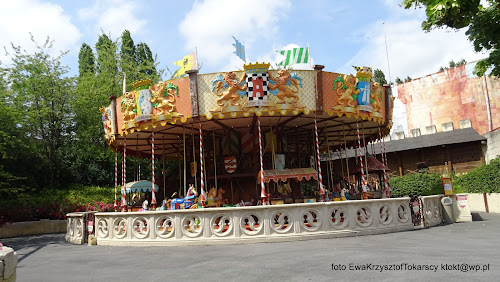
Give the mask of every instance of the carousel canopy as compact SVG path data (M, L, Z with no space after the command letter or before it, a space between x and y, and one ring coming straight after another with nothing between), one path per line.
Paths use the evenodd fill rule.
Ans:
M127 193L146 192L151 192L152 190L152 182L144 180L140 180L142 181L137 181L126 183L125 187ZM159 188L158 185L155 185L155 192L157 192Z
M155 135L155 155L176 158L184 156L184 149L199 144L199 129L201 125L207 151L217 148L219 154L231 155L256 151L258 147L257 119L260 118L263 142L270 140L268 134L276 136L282 151L295 152L307 148L302 144L312 144L316 124L319 137L320 151L356 145L358 124L360 133L367 142L379 139L379 128L383 136L388 133L391 126L393 99L389 87L373 82L371 68L355 69L355 75L323 72L323 66L317 65L314 70L270 70L270 64L260 63L250 63L243 66L244 71L204 74L194 70L187 76L157 83L147 80L134 83L133 88L119 96L112 96L110 105L101 109L106 142L115 150L121 151L127 143L127 154L145 157L150 155L153 130Z
M285 169L277 170L273 169L271 170L264 170L264 183L268 183L271 181L277 182L281 180L282 181L286 181L289 179L296 179L300 181L304 179L308 180L312 178L313 179L318 180L318 175L317 171L313 168L297 168L293 169ZM260 174L258 178L260 180Z

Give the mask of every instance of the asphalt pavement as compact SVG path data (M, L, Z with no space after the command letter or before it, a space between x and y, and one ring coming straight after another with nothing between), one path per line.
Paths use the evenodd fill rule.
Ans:
M354 237L289 242L207 246L162 247L121 247L74 245L66 242L63 234L56 234L0 239L1 243L14 249L18 255L17 281L110 281L114 280L127 281L198 281L202 280L215 281L306 281L347 280L351 281L382 280L394 281L451 280L497 281L500 276L500 260L498 235L500 231L500 214L481 213L474 216L475 221L468 223L458 223L405 232Z

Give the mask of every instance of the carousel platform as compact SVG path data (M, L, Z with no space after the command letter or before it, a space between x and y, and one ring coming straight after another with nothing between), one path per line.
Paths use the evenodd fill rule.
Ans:
M95 228L87 228L83 213L68 213L68 229L66 240L73 243L82 243L85 231L92 230L96 237L98 245L123 246L169 246L231 244L304 240L378 234L414 230L409 205L409 197L401 198L332 202L309 203L228 208L211 208L188 210L136 212L117 212L95 213ZM423 214L428 226L439 225L442 221L440 196L423 197Z

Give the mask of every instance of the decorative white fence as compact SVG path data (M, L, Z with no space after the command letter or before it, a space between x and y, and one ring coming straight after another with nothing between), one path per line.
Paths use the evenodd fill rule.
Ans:
M426 224L427 227L429 227L441 224L442 222L443 215L442 214L442 208L441 199L444 195L433 195L431 196L423 196L421 197L423 205L423 214Z
M230 208L213 208L169 211L96 213L95 226L98 245L133 245L137 246L158 245L228 244L243 242L261 242L302 240L314 238L326 238L386 233L409 230L413 230L408 198L387 199L300 204L295 204ZM84 216L78 213L68 214L68 232L65 240L75 243L83 242L84 230Z
M67 214L67 232L65 238L68 242L75 244L83 244L85 241L85 224L86 212L76 212Z

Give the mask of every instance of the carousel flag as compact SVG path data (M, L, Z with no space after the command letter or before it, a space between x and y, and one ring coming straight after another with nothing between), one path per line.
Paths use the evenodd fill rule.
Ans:
M236 49L234 53L235 54L241 59L245 62L246 62L245 52L245 48L233 35L233 39L236 41L234 42L236 43L232 44Z
M185 56L180 60L176 62L173 63L181 68L174 73L174 77L180 76L184 74L189 70L195 69L198 67L197 64L196 51L192 53Z
M300 64L309 63L309 49L310 48L307 47L303 48L295 48L286 50L276 51L278 53L286 57L285 58L285 59L278 64L278 66L289 66L295 64Z
M228 173L232 173L236 170L237 166L237 164L236 157L232 156L230 157L225 157L224 159L224 163L225 169Z

